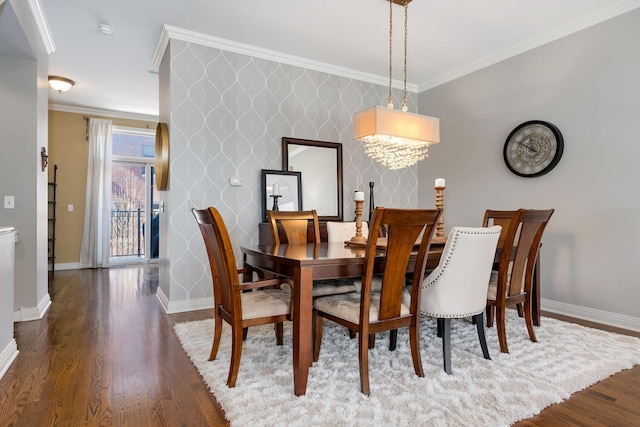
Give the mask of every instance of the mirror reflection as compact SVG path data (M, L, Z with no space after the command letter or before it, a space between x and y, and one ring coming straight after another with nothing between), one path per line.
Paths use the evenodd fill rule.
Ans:
M342 221L343 217L342 200L342 144L338 143L298 139L283 137L283 170L301 172L302 186L302 205L304 210L316 210L320 220L335 220Z

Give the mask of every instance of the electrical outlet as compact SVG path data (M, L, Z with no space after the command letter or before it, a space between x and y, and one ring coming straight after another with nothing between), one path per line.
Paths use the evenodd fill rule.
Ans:
M229 179L229 182L231 186L242 186L242 179L237 177L234 177Z
M4 196L4 208L7 209L14 209L15 207L15 200L14 196Z
M74 205L72 204L68 204L68 211L71 212L74 210Z

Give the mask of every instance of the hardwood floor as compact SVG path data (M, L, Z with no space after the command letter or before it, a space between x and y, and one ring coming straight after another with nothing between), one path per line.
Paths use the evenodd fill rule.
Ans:
M0 426L77 426L81 425L146 426L213 426L228 425L222 409L211 394L181 347L173 329L175 323L212 317L212 310L166 315L156 298L157 269L153 267L130 267L105 270L57 271L49 289L53 303L42 320L15 324L16 339L20 353L0 382ZM515 426L640 426L640 366L635 366L574 395L563 403L546 408L537 417L519 422ZM636 336L640 334L614 330Z

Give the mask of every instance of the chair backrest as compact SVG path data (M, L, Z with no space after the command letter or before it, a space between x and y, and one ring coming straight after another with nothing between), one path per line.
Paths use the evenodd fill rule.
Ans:
M539 248L544 230L555 209L543 210L519 209L509 225L508 229L503 242L503 246L498 273L498 277L496 295L511 296L531 292L532 280ZM514 241L518 235L517 243Z
M410 209L386 209L382 207L377 207L370 222L369 235L365 251L365 269L362 281L361 321L368 321L372 282L374 274L382 274L380 294L379 320L396 318L400 316L405 279L411 254L414 250L417 241L422 235L413 272L413 282L410 309L411 314L417 314L421 284L423 279L429 250L437 219L441 214L441 209L426 210ZM377 244L378 231L383 223L387 230L387 245L384 254L385 259L383 271L374 270L376 255L380 254L380 250L376 248Z
M239 284L239 277L234 253L226 226L220 214L216 208L211 207L200 210L193 209L192 212L195 217L204 240L212 276L215 307L220 306L232 316L242 316L240 294L233 289Z
M276 211L268 210L267 213L271 231L273 244L277 245L281 243L278 230L278 223L282 226L289 244L296 244L317 243L321 243L318 217L315 210L307 211ZM313 231L311 236L308 234L309 222L311 222Z
M508 230L512 220L519 210L486 210L484 216L482 227L488 227L498 225L502 227L502 229L497 246L498 248L502 248Z
M431 272L424 280L424 287L429 289L428 294L422 293L421 311L426 314L431 315L445 316L449 314L453 316L473 316L484 311L486 304L488 286L499 237L501 233L502 226L490 227L453 227L448 236L438 267Z
M327 242L342 242L351 240L352 237L355 236L356 230L356 222L347 222L329 221L326 223L327 231ZM367 222L363 221L361 230L362 234L366 239L369 234Z

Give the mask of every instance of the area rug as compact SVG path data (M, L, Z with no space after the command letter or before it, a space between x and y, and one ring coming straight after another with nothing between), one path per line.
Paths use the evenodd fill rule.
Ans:
M175 330L185 350L225 412L232 426L455 426L507 426L516 421L534 416L547 406L565 400L572 394L621 370L640 364L640 339L606 332L544 317L536 331L539 343L529 342L524 321L509 309L507 329L510 354L500 353L495 327L487 330L487 339L492 360L483 359L474 325L466 320L452 320L452 376L443 372L441 339L436 337L435 321L424 317L421 323L421 352L425 377L421 379L414 374L406 330L399 330L397 350L388 351L388 335L380 334L369 356L371 396L367 397L360 392L357 347L357 340L349 339L347 329L326 321L319 362L310 367L306 396L296 397L293 393L291 326L285 324L285 345L276 347L273 326L251 327L245 344L235 389L226 387L230 356L230 328L225 324L220 350L215 361L207 361L212 343L213 319L176 324Z

